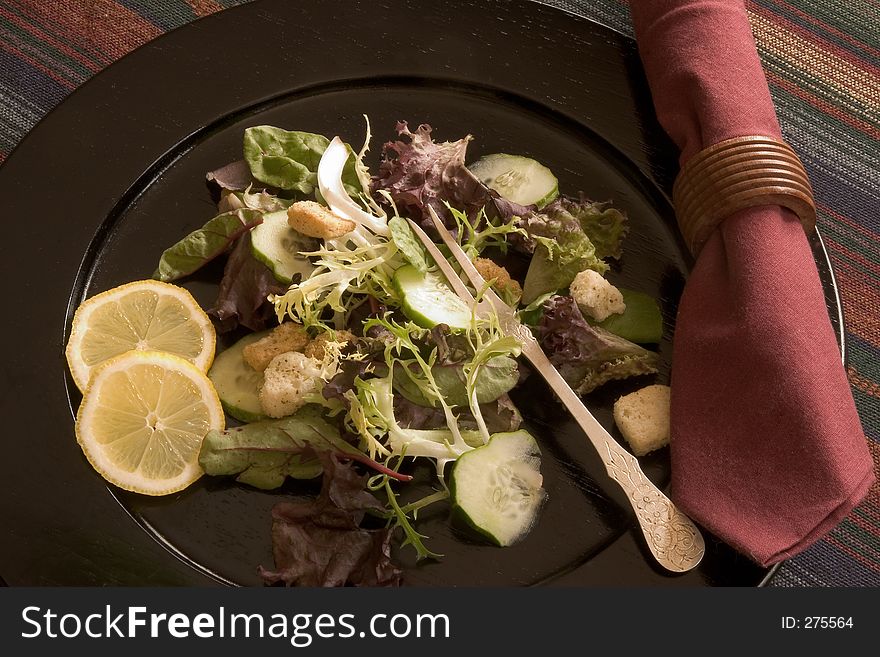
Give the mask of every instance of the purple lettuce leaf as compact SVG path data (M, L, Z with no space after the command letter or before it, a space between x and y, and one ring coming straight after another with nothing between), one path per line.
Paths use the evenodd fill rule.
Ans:
M326 382L322 390L324 398L330 400L335 399L340 401L347 409L350 404L344 393L355 389L355 380L359 378L366 380L373 377L386 375L388 370L384 355L385 350L388 340L393 340L393 335L386 330L377 330L374 326L370 331L370 335L358 338L354 343L350 343L342 352L345 358L340 359L338 372L330 380ZM355 354L359 355L355 358L350 358Z
M218 331L222 333L233 330L240 325L254 331L262 331L277 321L273 306L268 302L267 297L271 294L280 294L286 290L286 286L278 282L270 269L252 255L250 234L246 233L237 242L228 258L220 284L217 300L213 308L208 311L214 320Z
M432 407L419 405L400 395L395 395L394 400L395 421L404 429L447 429L446 421L442 406ZM480 410L489 433L516 431L521 426L522 416L506 392L494 401L480 405ZM476 419L467 407L456 407L454 411L458 419L459 428L463 430L478 430Z
M251 187L255 189L264 187L252 175L247 163L244 158L230 163L220 168L206 174L206 179L208 183L212 183L221 189L236 191L243 191Z
M367 477L357 473L350 463L341 463L333 453L320 453L323 466L322 490L315 500L280 502L274 506L272 531L274 570L259 567L259 574L267 584L283 584L287 586L398 586L403 574L391 561L391 528L369 529L361 527L366 511L383 511L383 506L366 488Z
M446 429L447 425L443 409L439 404L435 407L421 405L413 402L399 394L394 394L394 419L400 427L404 429Z
M538 339L553 365L578 394L586 394L610 380L654 373L658 371L659 355L599 327L590 325L584 318L571 296L554 295L545 302L543 315L537 329Z
M395 126L400 139L384 144L378 174L373 178L372 193L383 191L388 193L400 213L413 219L434 232L428 208L432 207L448 228L455 228L455 223L446 207L446 203L473 218L485 207L488 217L506 219L526 213L530 209L507 201L491 190L469 171L465 165L467 146L471 139L470 135L453 142L435 143L431 137L431 127L425 124L419 125L415 132L410 131L405 120Z
M521 414L516 406L510 398L508 394L504 394L492 403L480 405L481 414L490 434L501 432L510 432L518 430L522 423L523 419Z

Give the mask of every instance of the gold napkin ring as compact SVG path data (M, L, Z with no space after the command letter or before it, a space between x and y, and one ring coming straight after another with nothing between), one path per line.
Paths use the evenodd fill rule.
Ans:
M790 209L799 217L806 232L810 233L816 226L816 212L811 185L802 163L791 147L783 141L764 136L742 136L719 142L699 152L683 166L673 185L673 199L680 229L692 254L696 257L713 231L727 216L746 208L765 205L777 205Z

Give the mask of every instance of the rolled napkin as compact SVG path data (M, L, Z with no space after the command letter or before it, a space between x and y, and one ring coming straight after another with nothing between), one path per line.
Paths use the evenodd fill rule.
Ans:
M811 249L797 216L778 206L761 206L732 213L714 230L700 252L680 301L673 350L671 413L672 498L686 513L720 538L764 566L799 553L829 531L863 498L874 480L871 459L840 356ZM681 150L681 166L704 148L733 137L756 134L781 139L780 130L743 3L738 0L630 0L636 38L660 122Z

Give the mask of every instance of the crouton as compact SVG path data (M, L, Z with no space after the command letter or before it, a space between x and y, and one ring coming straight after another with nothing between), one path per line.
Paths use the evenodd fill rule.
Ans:
M588 269L577 274L570 286L570 292L582 313L598 322L602 321L613 314L622 314L626 308L621 292L598 272Z
M319 335L310 342L302 352L307 356L313 358L319 361L324 361L325 353L324 345L328 342L336 342L346 344L356 340L356 336L348 330L339 330L334 332L326 332Z
M243 358L252 368L258 371L264 371L272 360L280 354L295 351L303 351L310 339L304 327L296 322L286 322L273 329L268 335L255 342L244 347Z
M483 258L476 258L474 261L474 266L484 279L488 281L495 279L492 288L510 305L514 305L519 302L522 296L522 290L519 282L512 278L506 269L489 259Z
M287 211L289 226L303 235L318 238L331 239L340 237L354 230L357 226L354 222L337 216L327 208L313 201L300 201L291 205Z
M663 385L651 385L620 398L614 403L613 410L614 421L636 456L643 456L668 444L670 439L670 387Z
M275 356L264 371L264 381L259 393L259 399L263 411L268 417L279 418L292 414L307 403L307 397L320 391L323 384L321 376L321 365L318 361L299 352L288 352Z

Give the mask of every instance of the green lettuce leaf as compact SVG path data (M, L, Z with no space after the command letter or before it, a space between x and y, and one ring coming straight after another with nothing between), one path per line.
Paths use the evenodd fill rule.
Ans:
M536 327L539 323L543 315L545 302L556 293L550 292L539 296L525 307L519 310L517 314L520 321L530 327Z
M406 220L396 215L388 221L389 228L392 240L407 261L416 268L419 272L424 273L428 272L428 262L426 253L424 247L419 240Z
M373 461L342 438L338 430L324 419L319 408L307 405L293 415L281 419L256 422L222 431L211 431L205 436L199 456L199 464L208 475L236 475L236 481L264 489L273 489L282 485L286 477L298 479L311 479L321 474L322 466L317 454L325 452L367 464L384 473L387 469Z
M577 219L583 231L588 237L595 248L596 257L604 259L610 257L618 259L622 256L622 242L629 230L626 217L623 213L606 203L593 202L585 199L578 201L567 199L559 199L556 204Z
M529 304L543 294L568 287L578 273L590 268L604 275L609 266L601 260L594 245L581 226L580 221L558 202L554 202L539 213L535 213L521 219L520 225L537 245L524 281L522 303Z
M262 222L262 212L250 209L238 209L218 215L163 252L153 278L165 282L177 280L193 273L212 260L227 251L238 238L255 226Z
M481 366L475 387L478 404L486 404L494 401L515 387L519 379L518 361L509 356L502 355L493 357ZM437 388L449 405L465 407L469 405L466 377L462 363L448 365L434 365L431 369ZM427 400L421 390L421 386L414 382L402 365L398 364L394 378L394 389L410 401L423 406L436 406L436 401Z
M304 195L313 195L317 186L317 167L324 152L329 144L329 140L323 135L305 132L284 130L276 127L263 125L245 129L243 148L244 157L254 178L262 183L281 190L298 192ZM355 166L355 157L352 152L343 172L343 181L349 194L356 195L362 190Z

